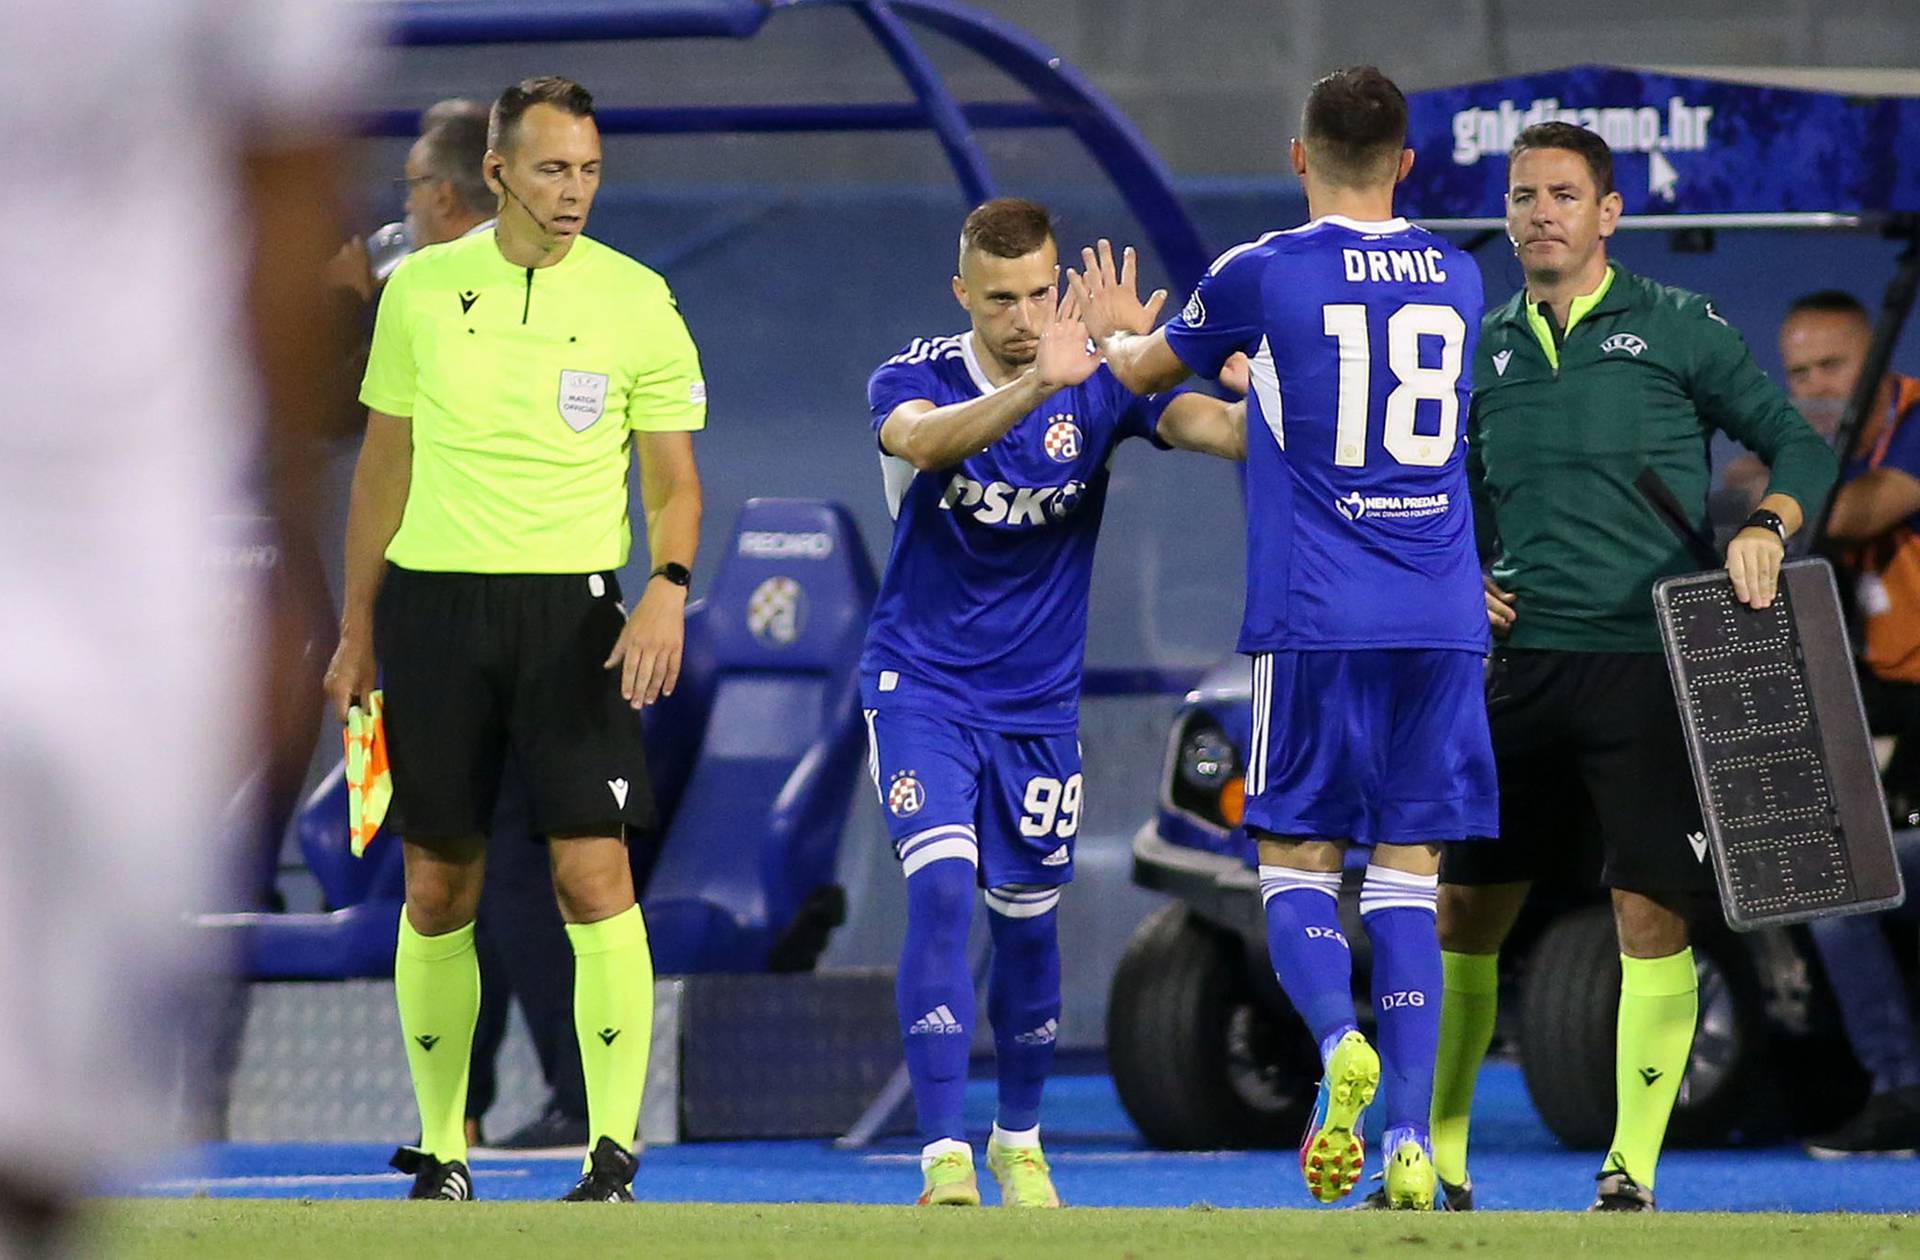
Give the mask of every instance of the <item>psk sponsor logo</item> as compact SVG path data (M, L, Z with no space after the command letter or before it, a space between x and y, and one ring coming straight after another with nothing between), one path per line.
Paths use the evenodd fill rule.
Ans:
M1181 319L1187 326L1196 328L1202 326L1206 319L1206 310L1200 291L1196 288L1187 301L1181 312Z
M1357 522L1365 518L1385 518L1412 519L1440 515L1450 510L1450 497L1446 494L1407 496L1394 496L1388 495L1364 496L1355 491L1335 500L1334 506L1347 521Z
M1057 1035L1057 1020L1049 1018L1044 1024L1030 1031L1016 1035L1015 1040L1018 1044L1037 1046L1055 1043Z
M1647 349L1647 343L1636 335L1624 332L1615 334L1601 343L1601 349L1604 354L1623 350L1636 358Z
M1045 451L1049 458L1059 463L1068 463L1079 457L1082 449L1082 433L1071 414L1063 414L1052 418L1045 432L1043 443Z
M1071 481L1062 486L1018 487L999 481L984 484L957 473L950 481L941 499L942 510L967 512L979 523L991 525L1025 526L1045 524L1049 518L1062 519L1077 509L1086 487L1083 482Z
M925 804L925 796L922 784L911 770L896 771L891 778L887 794L887 804L890 811L897 817L905 818L917 813Z
M784 647L790 644L800 635L804 622L805 601L802 587L795 579L785 576L773 576L761 582L750 595L747 611L748 628L755 638L767 646Z

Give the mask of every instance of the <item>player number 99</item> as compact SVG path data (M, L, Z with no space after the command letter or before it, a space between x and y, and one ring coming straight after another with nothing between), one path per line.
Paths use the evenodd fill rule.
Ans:
M1082 806L1083 775L1076 773L1063 783L1052 777L1034 777L1026 785L1023 806L1025 812L1019 823L1021 835L1035 838L1052 834L1063 839L1073 838L1079 829Z

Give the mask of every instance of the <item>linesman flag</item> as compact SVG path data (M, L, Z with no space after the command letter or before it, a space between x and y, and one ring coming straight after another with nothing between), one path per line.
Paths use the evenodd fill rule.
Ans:
M383 693L375 689L366 699L364 708L357 704L349 707L344 735L351 853L361 858L384 820L392 797L392 784L382 720Z

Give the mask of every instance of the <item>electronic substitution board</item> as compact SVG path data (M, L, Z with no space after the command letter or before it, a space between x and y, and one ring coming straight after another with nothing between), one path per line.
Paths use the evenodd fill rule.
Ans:
M1724 569L1672 578L1655 585L1654 598L1726 920L1740 930L1891 908L1903 900L1902 883L1833 573L1825 561L1810 558L1783 565L1779 594L1768 609L1755 610L1737 602Z

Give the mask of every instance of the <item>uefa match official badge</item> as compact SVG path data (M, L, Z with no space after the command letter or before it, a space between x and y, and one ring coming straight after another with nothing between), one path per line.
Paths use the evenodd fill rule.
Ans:
M568 426L576 432L583 432L594 425L604 414L609 378L606 374L564 369L560 374L558 397L558 410Z
M888 809L897 817L905 818L917 813L926 802L923 786L911 770L901 770L893 774L887 794Z
M1080 455L1082 448L1082 434L1071 413L1053 416L1045 433L1043 445L1046 453L1054 462L1065 463L1071 462Z

